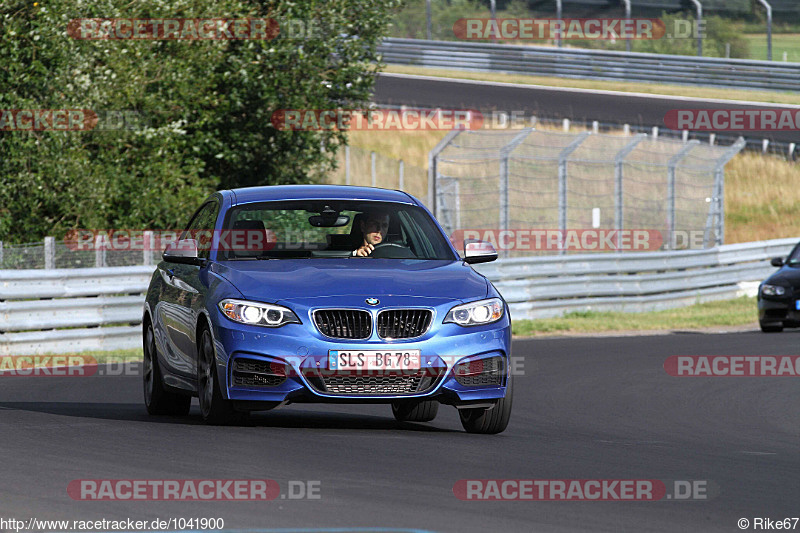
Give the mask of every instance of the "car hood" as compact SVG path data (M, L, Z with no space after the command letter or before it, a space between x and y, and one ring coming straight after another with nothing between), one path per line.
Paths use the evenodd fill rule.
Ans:
M213 265L214 271L228 280L248 299L267 302L318 297L343 296L364 296L369 297L392 296L424 297L446 300L472 300L486 297L488 290L488 281L468 265L460 261L381 259L326 259L295 259L220 262Z
M781 269L774 273L765 280L765 283L787 286L795 286L800 285L800 268L793 266L792 267L784 266Z

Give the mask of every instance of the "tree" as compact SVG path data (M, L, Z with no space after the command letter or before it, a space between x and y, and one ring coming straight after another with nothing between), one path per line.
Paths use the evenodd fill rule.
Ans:
M98 112L100 124L90 131L0 131L0 240L18 242L38 240L45 235L61 237L71 228L171 228L182 225L201 200L214 189L261 184L317 182L334 164L335 149L346 141L340 132L281 132L272 127L270 116L277 109L329 109L340 105L363 106L369 99L379 64L377 46L388 25L389 12L398 7L398 0L307 0L303 2L242 0L222 0L212 3L190 0L129 2L120 0L56 0L49 2L4 2L0 9L0 110L47 109L84 109ZM83 40L70 37L67 31L70 20L90 18L158 19L197 18L268 18L277 20L281 33L272 40ZM106 129L120 111L128 120L125 129Z

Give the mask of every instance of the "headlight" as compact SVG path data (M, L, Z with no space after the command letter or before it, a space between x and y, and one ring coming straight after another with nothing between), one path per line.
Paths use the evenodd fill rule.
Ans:
M786 290L783 286L768 285L766 284L761 286L761 294L767 296L783 296Z
M462 326L469 326L486 324L498 321L503 316L504 310L504 306L502 300L498 298L492 298L453 307L448 313L444 320L444 324L449 322L458 324Z
M298 317L288 308L276 305L232 299L225 299L219 302L219 308L227 318L233 321L245 324L269 327L278 327L290 323L301 323Z

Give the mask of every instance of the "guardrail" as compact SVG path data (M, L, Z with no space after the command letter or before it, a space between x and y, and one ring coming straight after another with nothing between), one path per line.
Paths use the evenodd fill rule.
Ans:
M144 296L155 266L42 270L0 270L0 355L9 355L55 353L136 348L141 346L141 324Z
M742 282L758 282L775 270L769 263L769 258L787 255L798 239L782 239L762 242L727 245L699 251L604 254L504 259L475 267L493 282L508 302L514 319L535 319L581 310L613 310L630 312L668 308L717 299L733 298L742 293ZM134 348L141 347L142 304L153 270L152 266L38 270L0 270L0 355L39 354Z
M612 311L635 312L672 308L712 300L734 298L746 292L745 283L761 281L776 270L769 263L770 258L788 255L798 239L781 239L761 242L725 245L705 250L665 252L580 255L506 259L475 267L490 279L508 302L513 319L533 319L551 317L574 311Z
M466 42L386 38L378 48L386 63L438 68L454 68L463 70L600 80L652 82L728 88L761 89L785 91L800 91L800 63L700 57L594 50Z

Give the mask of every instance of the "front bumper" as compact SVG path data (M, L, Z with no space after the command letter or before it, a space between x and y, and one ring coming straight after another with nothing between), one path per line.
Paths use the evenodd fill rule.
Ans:
M215 327L218 376L226 376L222 392L226 398L258 408L255 402L284 403L316 402L351 403L387 403L400 399L436 400L446 404L460 405L496 400L504 397L510 365L510 323L507 314L499 322L490 325L466 328L453 324L437 324L419 339L387 341L375 338L359 341L324 338L316 333L309 324L291 324L274 329L234 324L227 320L219 322ZM404 385L394 392L384 393L364 392L368 387L352 387L350 392L340 392L347 389L340 387L333 393L326 378L338 375L327 367L329 350L421 350L422 373L418 388ZM455 373L459 364L480 360L502 361L502 368L493 370L502 374L495 383L485 379L467 379ZM242 380L240 371L245 363L251 368L270 368L276 373L285 375L284 379ZM413 376L406 371L398 382Z
M800 327L800 310L797 310L796 298L792 297L786 298L771 298L759 297L758 302L758 307L759 321L762 325L769 326L773 325L775 326L780 325L788 327Z

